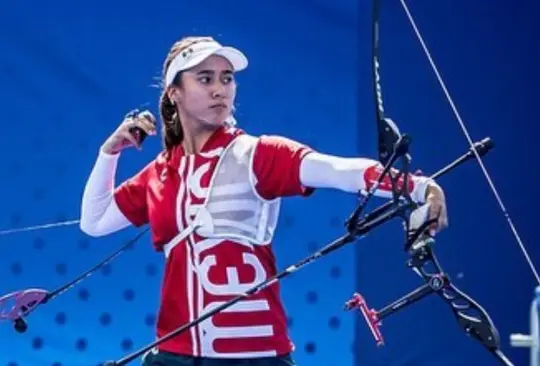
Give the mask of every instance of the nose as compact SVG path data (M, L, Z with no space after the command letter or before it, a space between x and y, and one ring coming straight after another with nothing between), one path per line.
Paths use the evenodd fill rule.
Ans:
M215 98L220 98L225 96L225 86L221 83L217 82L215 86L212 91L212 97Z

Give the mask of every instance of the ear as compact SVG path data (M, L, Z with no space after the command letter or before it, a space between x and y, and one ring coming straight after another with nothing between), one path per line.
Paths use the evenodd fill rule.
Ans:
M177 86L170 86L167 91L167 94L172 103L176 105L181 103L183 98L183 94L181 88Z
M166 92L169 99L173 104L178 104L179 92L174 86L172 86L168 88Z

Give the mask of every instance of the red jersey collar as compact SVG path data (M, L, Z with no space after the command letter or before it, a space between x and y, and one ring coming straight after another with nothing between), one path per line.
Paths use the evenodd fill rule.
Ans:
M203 145L199 154L203 152L207 152L216 148L221 147L226 145L236 136L245 132L235 127L225 126L221 126L213 132L207 140ZM168 151L165 151L164 153L168 160L168 164L176 168L178 168L181 158L187 155L181 143L172 148Z

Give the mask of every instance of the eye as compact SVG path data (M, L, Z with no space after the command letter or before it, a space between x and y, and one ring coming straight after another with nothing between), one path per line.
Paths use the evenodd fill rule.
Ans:
M234 78L232 76L228 75L223 77L223 82L226 84L228 84L234 81Z
M200 82L204 84L208 84L211 80L212 79L208 76L203 76L198 79L199 81Z

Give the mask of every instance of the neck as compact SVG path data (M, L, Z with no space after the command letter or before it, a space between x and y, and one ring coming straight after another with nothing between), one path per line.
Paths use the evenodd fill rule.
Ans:
M182 123L183 132L184 136L183 137L182 146L186 154L196 154L200 153L204 145L208 140L212 134L216 131L219 126L210 125L185 117L181 119Z

